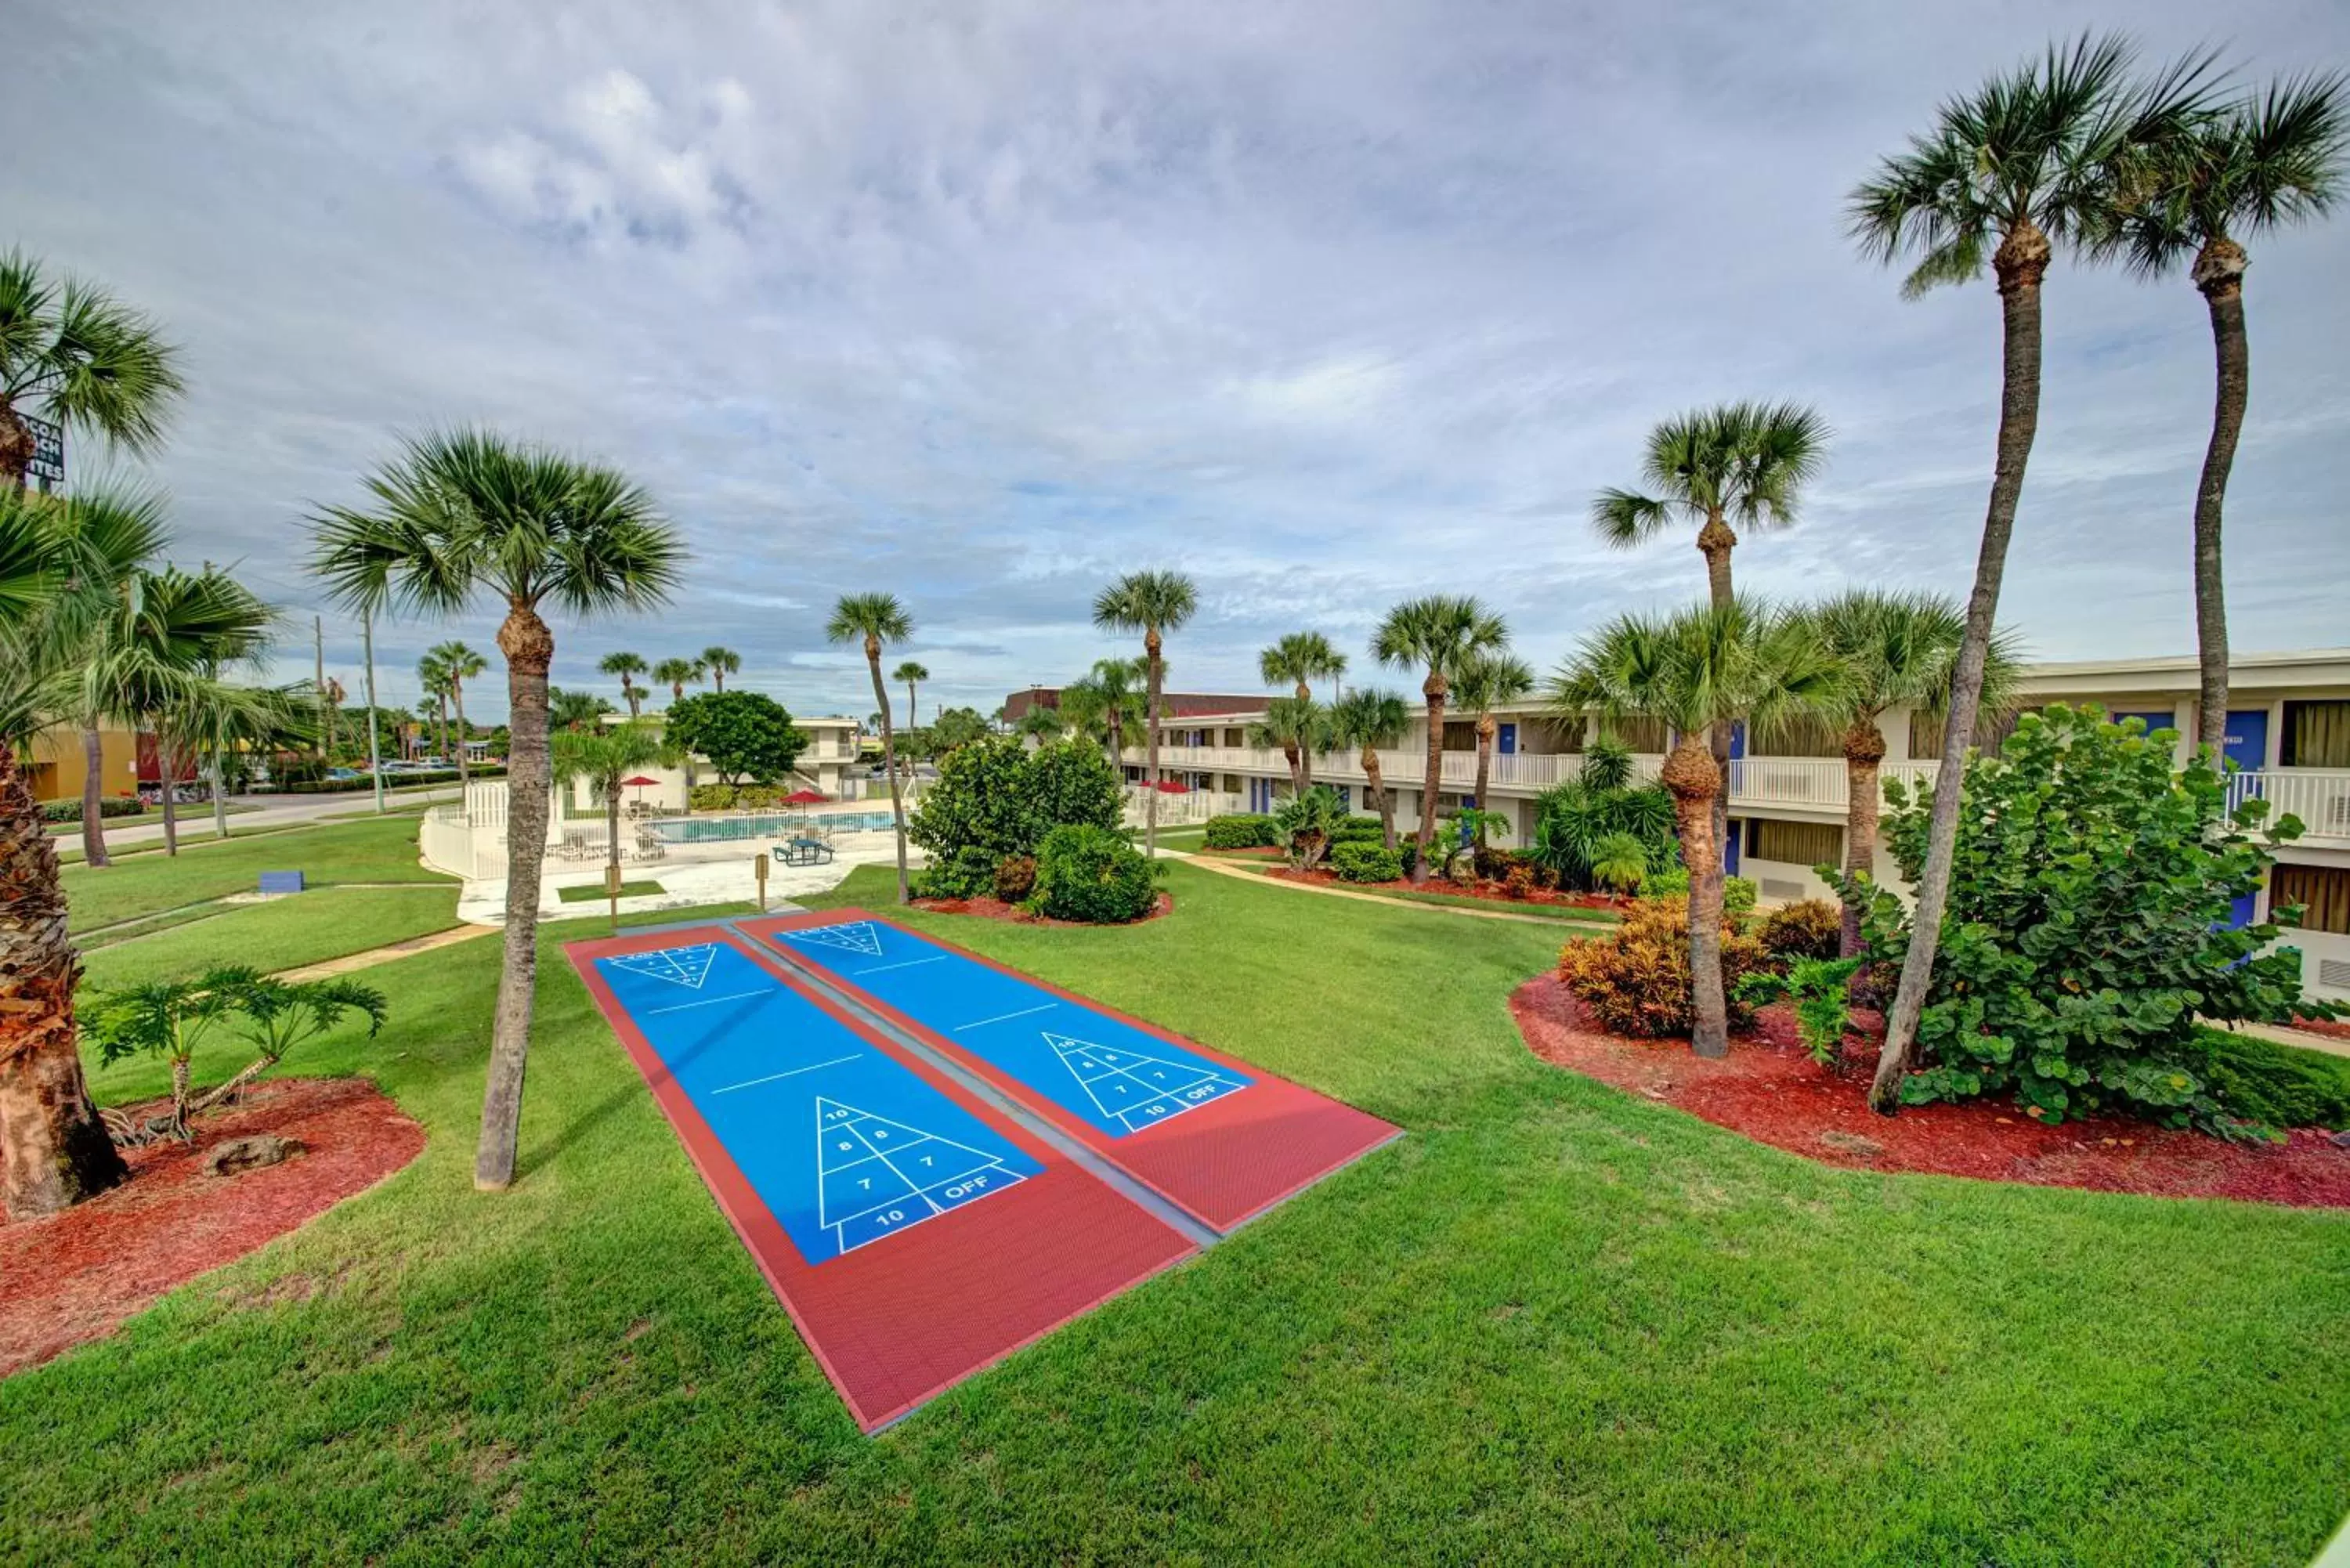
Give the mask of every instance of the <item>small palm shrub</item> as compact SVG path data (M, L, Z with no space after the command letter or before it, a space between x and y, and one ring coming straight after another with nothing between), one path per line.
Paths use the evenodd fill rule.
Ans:
M1204 846L1212 849L1270 847L1275 843L1272 817L1263 814L1227 814L1211 817L1205 825Z
M1345 810L1334 788L1316 786L1284 803L1271 818L1274 839L1293 867L1310 869L1321 860L1329 848L1337 827L1345 819Z
M1674 896L1636 899L1619 927L1609 935L1568 941L1561 952L1560 979L1607 1028L1619 1033L1652 1038L1687 1036L1692 1026L1692 985L1687 897ZM1752 1024L1754 1005L1739 989L1744 977L1766 970L1768 956L1743 919L1726 919L1721 937L1731 1028L1744 1029Z
M1381 883L1398 880L1405 874L1404 857L1401 851L1386 849L1380 843L1346 842L1335 846L1330 855L1331 865L1341 880L1361 883Z
M1740 983L1741 999L1757 1004L1783 996L1792 999L1799 1036L1814 1060L1825 1067L1836 1064L1844 1039L1850 1029L1849 982L1866 961L1860 957L1844 959L1796 956L1784 974L1765 971L1748 975Z
M1826 960L1836 958L1840 942L1840 913L1836 906L1822 899L1806 899L1783 905L1762 916L1755 931L1766 950L1783 963L1804 959Z
M1649 860L1648 850L1638 836L1619 831L1602 836L1590 849L1589 879L1598 887L1620 895L1638 888L1648 875Z
M1124 836L1100 827L1070 826L1048 832L1037 848L1035 878L1029 903L1043 914L1055 919L1089 923L1122 923L1139 919L1150 910L1156 896L1156 867Z
M993 885L996 898L1005 903L1017 904L1025 901L1032 895L1037 877L1037 862L1035 857L1024 854L1008 856L999 862L993 873Z

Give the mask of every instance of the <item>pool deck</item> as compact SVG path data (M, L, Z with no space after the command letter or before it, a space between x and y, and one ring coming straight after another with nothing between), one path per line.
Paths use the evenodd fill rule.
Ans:
M675 846L662 859L624 862L624 879L659 883L661 893L619 899L619 913L628 914L757 901L754 858L773 846L769 839L747 839ZM894 862L894 837L889 833L843 833L835 842L835 858L826 865L790 867L772 863L767 888L770 909L785 909L795 897L830 890L858 865ZM611 906L601 898L565 904L559 897L561 888L603 886L605 863L548 858L543 869L539 914L542 920L605 919ZM494 927L504 925L507 882L501 877L467 880L461 889L456 915L464 923Z

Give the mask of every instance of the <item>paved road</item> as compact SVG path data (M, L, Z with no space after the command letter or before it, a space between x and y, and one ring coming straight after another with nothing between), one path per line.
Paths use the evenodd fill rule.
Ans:
M232 795L232 805L255 809L233 813L229 819L232 838L260 828L317 821L321 818L369 812L373 806L371 792L359 791L345 794L296 795L262 794ZM455 801L461 797L459 787L453 784L387 792L387 805L394 807ZM213 820L209 802L182 805L179 825L182 842L212 840ZM105 837L109 849L160 842L163 834L161 822L131 826L107 825ZM78 826L56 840L62 846L78 846L81 843Z

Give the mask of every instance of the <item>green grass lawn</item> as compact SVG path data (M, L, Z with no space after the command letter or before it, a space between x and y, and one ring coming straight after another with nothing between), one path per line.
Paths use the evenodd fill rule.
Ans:
M1342 891L1398 901L1506 913L1591 927L1620 925L1621 916L1611 910L1555 906L1533 902L1505 902L1466 895L1377 887L1358 887L1339 883ZM1219 862L1263 876L1279 868L1279 863L1266 860L1219 856Z
M406 882L454 886L454 880L422 867L416 857L417 820L401 816L265 834L210 846L175 857L145 854L105 868L69 864L61 872L68 900L70 929L79 931L255 888L262 870L299 869L314 883Z
M217 906L204 918L175 924L158 932L98 948L85 954L84 990L117 987L196 972L221 962L251 963L273 971L311 964L443 929L457 924L455 886L447 884L394 888L322 888L261 903Z
M163 819L161 807L150 807L137 814L105 817L104 825L109 830L160 825ZM182 807L180 825L183 830L191 826L192 817L200 816L208 834L213 821L211 805L203 804ZM79 838L82 825L78 821L48 824L51 836ZM260 808L249 805L231 804L227 813L232 816L251 813Z
M372 1073L432 1134L417 1165L260 1253L177 1293L115 1336L0 1386L0 1560L143 1561L1253 1562L2301 1563L2350 1504L2350 1216L1829 1170L1533 1061L1505 1012L1509 989L1551 961L1555 932L1295 895L1179 866L1172 917L1126 929L1037 929L912 912L903 919L1396 1119L1410 1134L1180 1267L1055 1333L872 1440L858 1434L548 936L515 1189L486 1198L469 1184L499 944L471 943L370 971L395 1009L379 1041L338 1033L294 1069ZM162 1069L143 1062L97 1075L107 1099L159 1091ZM860 867L836 901L887 905L887 875Z

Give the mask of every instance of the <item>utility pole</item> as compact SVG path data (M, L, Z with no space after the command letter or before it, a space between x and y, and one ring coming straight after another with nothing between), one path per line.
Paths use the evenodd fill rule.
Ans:
M323 640L322 618L314 613L314 701L317 724L317 756L322 763L327 757L326 690L323 665Z
M375 673L372 653L371 611L363 609L362 615L365 684L368 706L368 729L369 768L375 810L380 815L386 811L385 789L380 773Z

